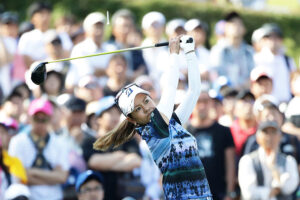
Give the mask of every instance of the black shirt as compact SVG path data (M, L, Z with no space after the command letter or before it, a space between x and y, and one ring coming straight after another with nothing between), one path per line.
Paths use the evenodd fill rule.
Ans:
M211 126L204 128L197 128L190 125L187 126L187 130L194 135L197 141L198 148L199 154L205 169L207 177L214 200L224 199L223 198L226 193L225 156L225 151L227 148L234 147L233 139L229 128L223 126L216 122L214 122Z

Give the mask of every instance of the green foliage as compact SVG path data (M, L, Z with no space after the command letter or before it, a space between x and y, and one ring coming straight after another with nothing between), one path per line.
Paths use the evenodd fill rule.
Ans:
M300 14L296 12L293 14L279 14L267 12L258 12L234 8L225 4L200 3L195 1L179 0L48 0L54 7L54 11L56 18L67 13L73 13L78 20L82 19L89 13L95 11L101 11L105 14L108 10L111 16L116 10L123 8L127 8L133 11L139 25L144 14L154 10L162 12L168 20L179 17L187 19L194 18L199 18L207 22L210 26L210 43L214 44L213 29L215 23L219 20L228 12L234 10L238 11L243 18L247 29L246 39L250 44L252 31L259 27L264 23L271 22L277 23L282 29L285 37L284 42L287 48L287 53L294 58L297 63L300 55ZM7 10L18 11L24 20L26 16L26 8L34 1L30 0L2 0L1 2Z

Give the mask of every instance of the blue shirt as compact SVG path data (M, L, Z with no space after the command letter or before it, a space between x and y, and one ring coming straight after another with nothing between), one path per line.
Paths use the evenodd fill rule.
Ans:
M189 199L212 199L210 189L206 177L204 168L199 156L196 139L187 131L182 127L177 116L174 113L168 125L167 125L156 108L151 115L151 119L149 123L136 129L138 132L147 143L152 154L154 160L163 175L163 189L165 194L165 198L169 200L174 199L186 200Z

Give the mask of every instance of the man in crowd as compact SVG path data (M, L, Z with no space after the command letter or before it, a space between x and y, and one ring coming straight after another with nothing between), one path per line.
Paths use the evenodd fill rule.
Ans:
M192 118L189 125L188 124L187 130L194 135L197 141L198 146L199 150L199 154L203 163L213 196L214 200L223 200L226 196L226 200L231 200L236 197L235 188L236 177L235 170L235 150L232 136L229 128L225 127L221 125L211 116L211 112L214 111L214 104L212 100L207 92L202 92L199 98L196 106L193 112Z
M283 43L283 34L280 28L275 24L266 24L261 27L262 32L263 30L261 45L261 51L255 54L254 59L256 66L262 66L266 67L271 71L273 78L273 93L272 91L273 96L277 98L281 102L286 102L291 99L290 78L290 73L296 69L294 61L289 57L285 53Z
M296 160L291 156L287 156L279 152L279 144L281 137L280 129L276 121L266 121L260 123L257 133L257 142L259 146L258 150L244 156L240 159L238 177L243 199L286 199L284 200L292 199L292 194L298 186L299 178L298 170Z
M243 21L239 14L235 12L230 12L225 18L225 35L224 42L218 45L213 47L211 51L211 64L213 68L217 71L219 75L223 75L228 77L233 87L249 87L249 82L250 72L254 66L253 55L253 51L252 47L246 44L243 39L246 31Z
M57 136L49 132L48 129L53 111L51 103L45 99L36 99L31 102L28 110L28 114L30 117L31 130L27 133L23 133L19 134L12 139L9 146L9 154L20 159L26 169L28 178L28 184L30 185L31 199L34 200L51 200L62 199L62 189L60 184L63 184L66 180L68 175L69 165L67 157L67 152L65 147L57 137Z

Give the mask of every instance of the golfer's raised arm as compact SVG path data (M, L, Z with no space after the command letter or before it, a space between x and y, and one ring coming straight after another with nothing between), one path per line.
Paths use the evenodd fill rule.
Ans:
M176 63L178 59L178 56L180 48L180 41L179 37L170 40L169 44L170 52L170 64L165 71L163 76L164 80L163 82L161 98L159 103L157 106L158 111L164 115L169 120L170 120L172 115L175 101L175 97L178 84L179 76L179 68L177 64Z
M183 49L185 53L185 57L187 61L188 69L188 89L186 95L182 98L184 98L182 102L175 111L175 112L179 119L182 124L184 124L189 118L196 104L200 94L201 90L201 83L199 67L198 66L195 51L194 53L195 46L194 41L191 43L184 42L190 38L190 36L184 36L181 38L182 42L180 44L181 48Z

